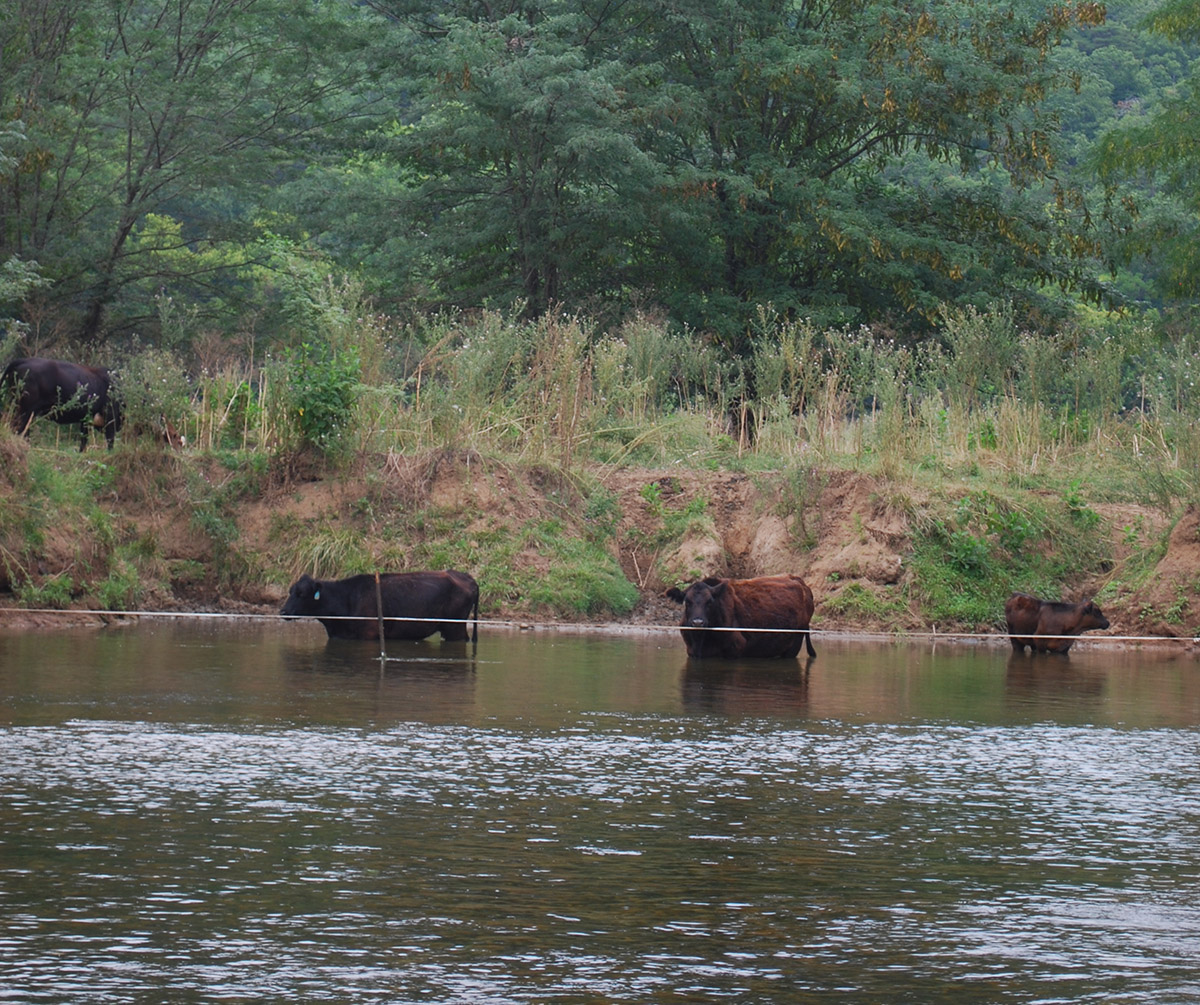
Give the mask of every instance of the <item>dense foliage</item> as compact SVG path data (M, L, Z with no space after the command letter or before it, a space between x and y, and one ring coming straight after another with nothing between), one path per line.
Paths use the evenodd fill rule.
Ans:
M649 306L745 358L760 307L820 323L882 323L921 339L934 328L942 305L981 307L1000 298L1046 323L1070 314L1074 301L1190 296L1189 45L1200 17L1183 1L1164 6L1149 34L1137 3L1042 6L1026 1L936 0L917 6L890 0L633 0L617 4L559 0L311 2L284 0L103 0L0 0L0 262L23 281L0 284L0 311L23 320L25 349L142 338L191 350L233 336L242 355L309 340L329 274L349 275L388 314L493 306L535 317L554 307L612 320ZM1169 234L1162 257L1149 254Z
M1192 301L1200 290L1200 232L1197 228L1200 192L1195 183L1197 171L1196 117L1200 81L1187 60L1182 71L1160 57L1134 69L1162 79L1163 70L1169 68L1168 84L1146 108L1135 107L1104 133L1092 152L1092 160L1107 188L1110 217L1118 224L1119 232L1111 247L1114 259L1122 263L1137 262L1150 275L1156 297ZM1187 45L1189 54L1200 39L1200 5L1191 0L1169 0L1155 9L1145 22L1163 50L1179 52L1174 44ZM1138 102L1137 91L1124 102Z
M117 367L128 420L114 455L66 459L0 434L12 489L0 507L0 568L25 602L65 606L89 580L104 607L136 605L141 582L199 580L199 561L169 568L154 534L136 537L99 504L144 481L148 497L171 494L208 548L215 582L407 562L470 565L511 600L570 611L626 611L637 593L609 554L617 503L588 479L625 464L771 471L795 547L813 547L826 480L849 468L876 474L910 516L912 582L893 591L850 582L826 604L904 626L915 608L936 622L985 623L1011 587L1047 589L1104 573L1110 558L1089 550L1098 520L1088 500L1148 505L1171 515L1200 499L1200 346L1188 317L1198 281L1192 58L1200 17L1194 0L1040 3L973 0L438 0L0 0L0 360L17 352L75 356ZM347 523L295 516L273 529L269 557L242 552L236 505L271 479L305 478L315 464L397 474L405 461L459 456L469 468L482 458L499 469L522 469L545 493L549 513L511 527L412 503L433 478L413 469L411 499L368 493L347 503ZM674 511L653 481L643 497L663 526L632 542L639 583L691 573L666 559L679 542L719 536L702 497ZM49 526L84 526L87 543L64 568L41 575ZM62 430L40 421L33 442L51 445ZM558 572L514 571L532 553ZM1150 562L1120 573L1130 590Z

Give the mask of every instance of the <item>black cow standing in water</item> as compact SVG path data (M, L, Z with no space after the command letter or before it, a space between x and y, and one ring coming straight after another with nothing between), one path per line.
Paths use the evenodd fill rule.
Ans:
M66 361L34 357L17 359L11 362L0 376L0 388L14 390L16 394L16 410L13 424L17 432L27 436L34 416L46 416L61 424L78 424L81 431L80 451L85 451L92 427L103 431L109 450L113 447L115 435L122 425L121 408L116 396L110 371L99 367L89 367Z
M378 578L386 639L423 639L438 631L447 642L468 640L467 620L474 619L470 640L477 641L479 588L474 578L462 571L442 571L380 574ZM322 622L330 638L366 640L379 638L379 612L375 574L362 574L339 580L318 580L304 574L291 588L280 614L290 617L314 617Z

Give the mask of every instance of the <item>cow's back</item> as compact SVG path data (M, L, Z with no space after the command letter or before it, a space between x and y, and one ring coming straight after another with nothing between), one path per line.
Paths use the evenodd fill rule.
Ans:
M807 645L811 656L813 649L808 631L815 607L812 591L801 577L789 574L742 580L731 580L729 586L733 599L734 624L741 629L744 640L743 656L796 656L803 645ZM745 629L767 629L771 631L756 633Z
M385 603L406 610L414 616L446 616L447 612L460 612L464 607L469 610L478 597L478 586L473 577L455 570L429 572L391 573L381 576Z
M468 574L455 570L385 574L381 583L385 616L404 620L388 625L388 637L424 637L436 631L445 639L464 640L468 637L467 622L473 614L477 623L479 594L478 583Z
M815 608L812 591L801 577L789 574L741 580L731 580L729 586L733 594L733 615L738 626L747 627L807 629Z
M1011 595L1005 603L1005 618L1009 633L1026 634L1031 634L1037 631L1044 602L1028 594L1018 592Z
M61 395L64 401L75 395L80 387L85 388L90 396L107 397L111 382L111 374L106 368L90 367L68 361L34 357L16 358L6 367L0 383L21 385L24 394L44 399L57 398Z

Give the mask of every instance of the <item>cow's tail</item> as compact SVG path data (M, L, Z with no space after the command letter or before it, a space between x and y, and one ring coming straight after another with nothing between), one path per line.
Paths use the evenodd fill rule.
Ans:
M473 606L472 615L473 622L472 627L471 640L472 644L477 644L478 624L479 602L478 590L476 593Z
M811 638L811 630L806 630L804 634L807 651L809 657L815 657L816 653Z

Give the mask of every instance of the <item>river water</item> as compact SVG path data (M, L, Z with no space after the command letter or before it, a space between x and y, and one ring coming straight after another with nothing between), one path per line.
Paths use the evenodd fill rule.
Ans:
M130 629L0 632L0 1002L662 1003L667 1002L1196 1003L1200 998L1200 663L1193 655L1077 645L1069 657L1015 656L997 646L879 643L819 637L813 663L688 664L676 633L600 634L482 629L479 644L391 643L386 664L374 643L328 643L315 622L184 623L145 619Z

